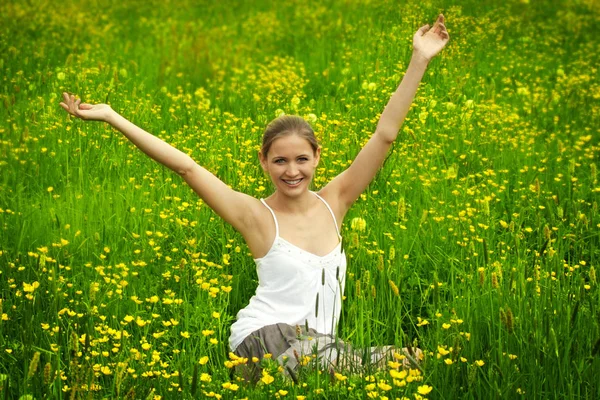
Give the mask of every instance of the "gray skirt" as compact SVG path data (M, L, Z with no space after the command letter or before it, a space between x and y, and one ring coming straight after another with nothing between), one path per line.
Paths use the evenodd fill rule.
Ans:
M286 373L295 379L295 374L300 367L308 365L316 365L331 371L341 369L351 372L362 372L367 364L382 368L387 360L392 360L396 351L394 346L371 347L360 350L353 349L351 345L334 336L320 333L311 328L307 330L303 327L279 323L261 328L247 336L235 351L235 355L248 359L247 363L236 367L235 373L250 381L256 382L260 379L261 373L260 360L267 354L283 366ZM403 367L408 368L410 360L403 362ZM414 360L404 348L402 353ZM259 360L258 362L252 361L253 357Z

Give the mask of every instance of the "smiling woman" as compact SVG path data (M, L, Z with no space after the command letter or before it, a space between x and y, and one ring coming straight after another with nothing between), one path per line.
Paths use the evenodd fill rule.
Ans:
M390 346L361 353L352 349L337 338L336 331L341 309L345 283L346 257L341 245L341 224L348 210L373 179L396 138L430 60L444 48L449 39L444 23L444 18L441 14L433 26L425 25L414 34L412 58L402 81L382 113L375 132L348 169L336 177L317 193L309 189L322 154L310 125L300 117L284 116L272 121L265 130L259 158L262 167L272 180L275 190L268 198L260 199L235 191L185 154L133 124L105 105L83 104L72 95L65 94L61 106L71 114L82 119L104 121L122 133L144 153L179 174L194 191L221 217L241 233L254 257L258 271L259 285L248 305L237 314L237 321L231 326L230 349L238 355L237 363L252 366L241 373L254 382L260 377L258 364L247 362L255 357L260 358L269 354L287 367L291 375L304 356L316 353L321 365L330 368L363 368L364 361L380 366L388 359L394 356L417 368L421 353L418 349L397 350Z

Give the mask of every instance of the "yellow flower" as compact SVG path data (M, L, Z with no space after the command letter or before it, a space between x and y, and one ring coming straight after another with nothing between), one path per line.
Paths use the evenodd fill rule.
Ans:
M237 391L239 387L237 384L234 384L230 382L226 382L222 384L222 386L224 389L228 389L233 391Z
M209 357L208 356L204 356L200 358L199 362L201 365L205 365L209 361Z
M444 348L445 347L439 346L438 347L438 353L443 356L447 355L448 353L449 355L449 351Z
M451 324L445 323L443 325L442 323L442 328L447 330L448 329L451 327Z
M39 282L36 281L31 284L30 284L23 282L23 291L27 293L31 293L40 286Z
M200 379L202 382L206 382L208 383L212 381L212 379L210 375L206 373L202 373L200 377Z
M398 371L396 370L390 370L389 372L392 377L392 378L399 379L405 379L407 375L407 371L405 370Z
M278 392L278 393L280 396L284 396L288 394L288 391L281 389Z
M267 385L273 382L274 380L274 378L270 375L268 373L264 373L263 371L264 375L261 379L262 382Z
M186 338L186 339L190 337L190 336L189 332L185 331L184 332L180 332L180 335L185 338Z
M220 318L220 313L219 313L215 311L215 312L212 313L212 317L216 319Z
M430 386L426 385L422 385L417 388L418 393L421 395L425 395L429 394L432 390L433 388Z
M377 385L381 390L388 391L392 389L392 386L389 385L383 381L380 381Z
M341 381L345 381L347 378L347 377L340 373L336 372L334 375L337 380Z
M448 365L454 364L453 363L453 361L451 359L447 358L448 359L444 359L444 362Z
M366 229L366 222L363 218L357 217L356 217L351 220L351 228L352 230L363 231Z
M478 367L481 367L486 363L482 360L476 360L475 363Z

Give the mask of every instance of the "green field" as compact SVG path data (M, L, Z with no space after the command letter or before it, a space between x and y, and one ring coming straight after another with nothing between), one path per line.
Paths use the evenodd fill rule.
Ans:
M600 3L596 0L420 1L234 1L148 0L60 2L6 0L0 6L0 398L132 398L287 398L291 399L374 398L387 399L600 398L600 232L598 168L600 161ZM314 187L316 191L347 167L374 131L380 114L410 61L412 34L443 11L451 39L445 50L432 61L396 143L378 176L348 213L343 230L349 270L339 336L357 346L417 344L427 354L420 370L403 374L391 369L333 375L308 366L300 371L297 384L284 376L272 361L263 359L269 378L252 387L232 377L227 338L237 311L246 305L256 287L255 265L240 235L216 216L177 175L148 158L108 125L72 119L58 106L63 90L78 94L87 103L105 102L130 120L185 152L238 191L266 198L273 190L256 157L265 124L282 113L302 115L311 122L323 147Z

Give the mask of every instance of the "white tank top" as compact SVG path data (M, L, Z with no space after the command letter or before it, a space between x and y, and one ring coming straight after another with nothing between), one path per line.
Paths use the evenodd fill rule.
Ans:
M265 326L280 323L305 326L306 324L320 333L335 334L341 310L345 282L346 266L346 258L341 245L341 237L333 211L326 201L316 193L312 192L326 205L332 216L340 242L330 253L324 256L318 256L294 245L279 236L279 226L274 212L262 198L261 202L270 210L274 220L276 230L273 245L264 257L255 259L259 282L258 288L247 306L238 312L236 321L231 327L229 342L232 352L238 347L249 334Z

